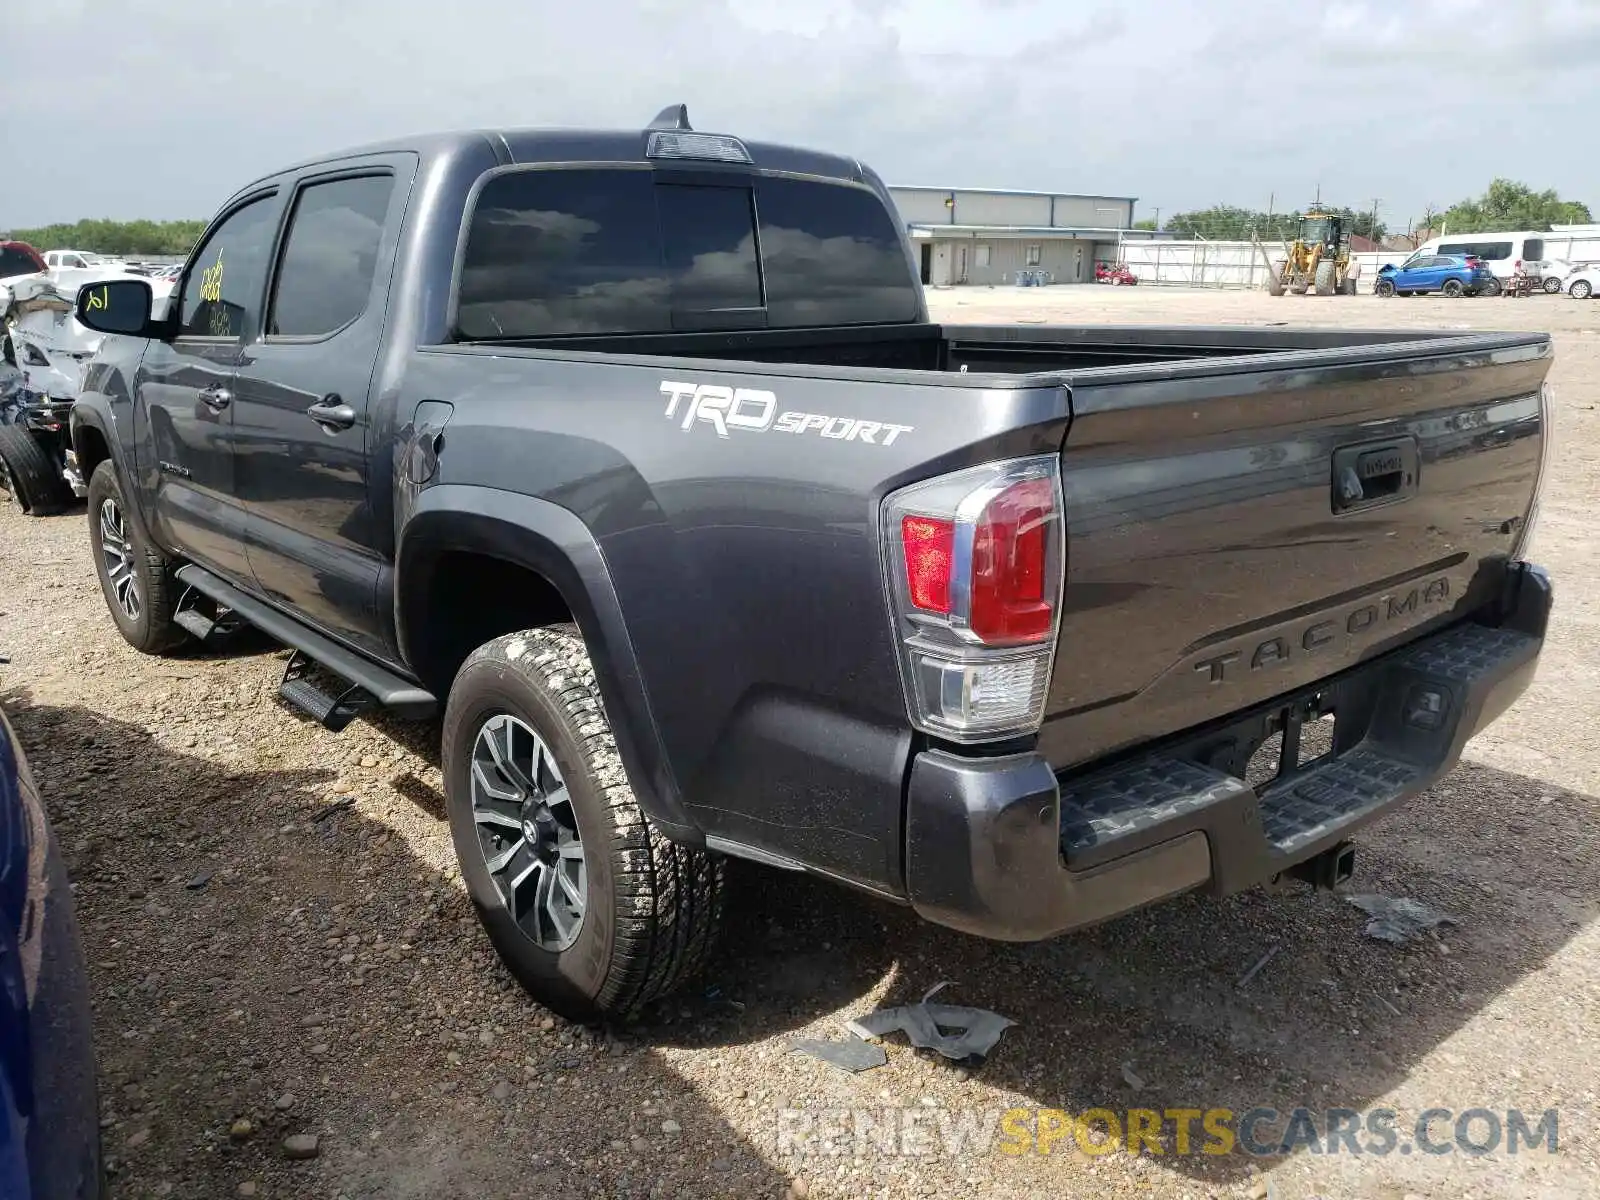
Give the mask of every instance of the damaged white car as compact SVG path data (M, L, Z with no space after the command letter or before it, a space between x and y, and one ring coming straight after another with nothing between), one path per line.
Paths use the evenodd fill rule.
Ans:
M0 501L11 500L33 515L56 513L87 492L68 440L68 416L81 388L84 369L105 338L81 325L73 315L78 288L84 283L127 277L129 273L114 267L89 280L80 276L95 273L72 269L70 282L58 276L66 272L45 272L16 276L0 281L0 411ZM172 284L152 279L159 305L170 296Z

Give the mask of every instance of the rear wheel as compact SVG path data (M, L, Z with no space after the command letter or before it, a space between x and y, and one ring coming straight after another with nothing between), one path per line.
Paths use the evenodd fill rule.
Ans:
M1336 276L1336 264L1330 260L1318 264L1315 274L1314 283L1315 293L1320 296L1330 296L1335 294Z
M1465 292L1464 286L1460 280L1454 279L1446 280L1441 289L1443 295L1448 298L1460 298Z
M1492 298L1500 295L1502 289L1498 279L1492 278L1481 286L1479 294Z
M37 516L59 513L71 502L72 495L50 457L28 430L16 425L0 425L0 493L20 506L24 512Z
M1386 298L1396 296L1396 288L1394 282L1389 279L1380 279L1375 286L1375 294Z
M1580 299L1587 299L1591 297L1593 290L1591 283L1586 280L1577 280L1572 283L1568 290L1570 296Z
M1558 294L1562 291L1562 281L1559 277L1551 276L1544 279L1542 283L1542 288L1545 293L1553 295Z
M586 647L576 627L563 625L502 636L473 652L451 686L443 730L443 767L452 837L469 894L491 942L508 969L537 1001L574 1020L624 1019L687 980L705 961L720 922L723 870L719 857L670 841L650 823L630 786L608 724Z
M96 570L112 619L127 643L144 653L165 654L184 642L187 634L172 620L177 589L170 560L156 548L146 545L131 518L111 459L100 462L91 476L87 491L88 521Z
M1285 291L1283 279L1283 268L1281 264L1270 266L1266 282L1266 289L1270 295L1277 296L1283 295Z

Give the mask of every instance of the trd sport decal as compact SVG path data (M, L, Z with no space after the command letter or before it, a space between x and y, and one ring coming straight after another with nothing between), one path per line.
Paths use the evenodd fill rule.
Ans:
M730 430L800 434L816 433L825 438L886 446L892 445L901 434L913 432L912 426L794 411L779 412L775 394L767 390L718 385L663 381L659 391L668 397L664 415L669 419L681 419L681 429L686 432L702 421L710 425L722 439L730 437Z

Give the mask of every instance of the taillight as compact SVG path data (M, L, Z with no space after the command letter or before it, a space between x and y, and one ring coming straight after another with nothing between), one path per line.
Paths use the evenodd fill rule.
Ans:
M1058 460L1053 455L1005 461L961 471L900 490L885 501L886 562L911 719L920 730L956 741L992 740L1035 731L1042 719L1055 648L1066 550Z

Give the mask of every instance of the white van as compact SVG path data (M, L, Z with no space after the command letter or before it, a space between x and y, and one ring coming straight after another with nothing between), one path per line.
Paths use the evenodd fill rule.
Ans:
M1533 276L1541 275L1541 263L1546 259L1545 240L1548 235L1541 232L1524 231L1459 234L1433 238L1419 245L1407 261L1423 256L1444 255L1476 256L1502 281L1508 279L1521 264Z

